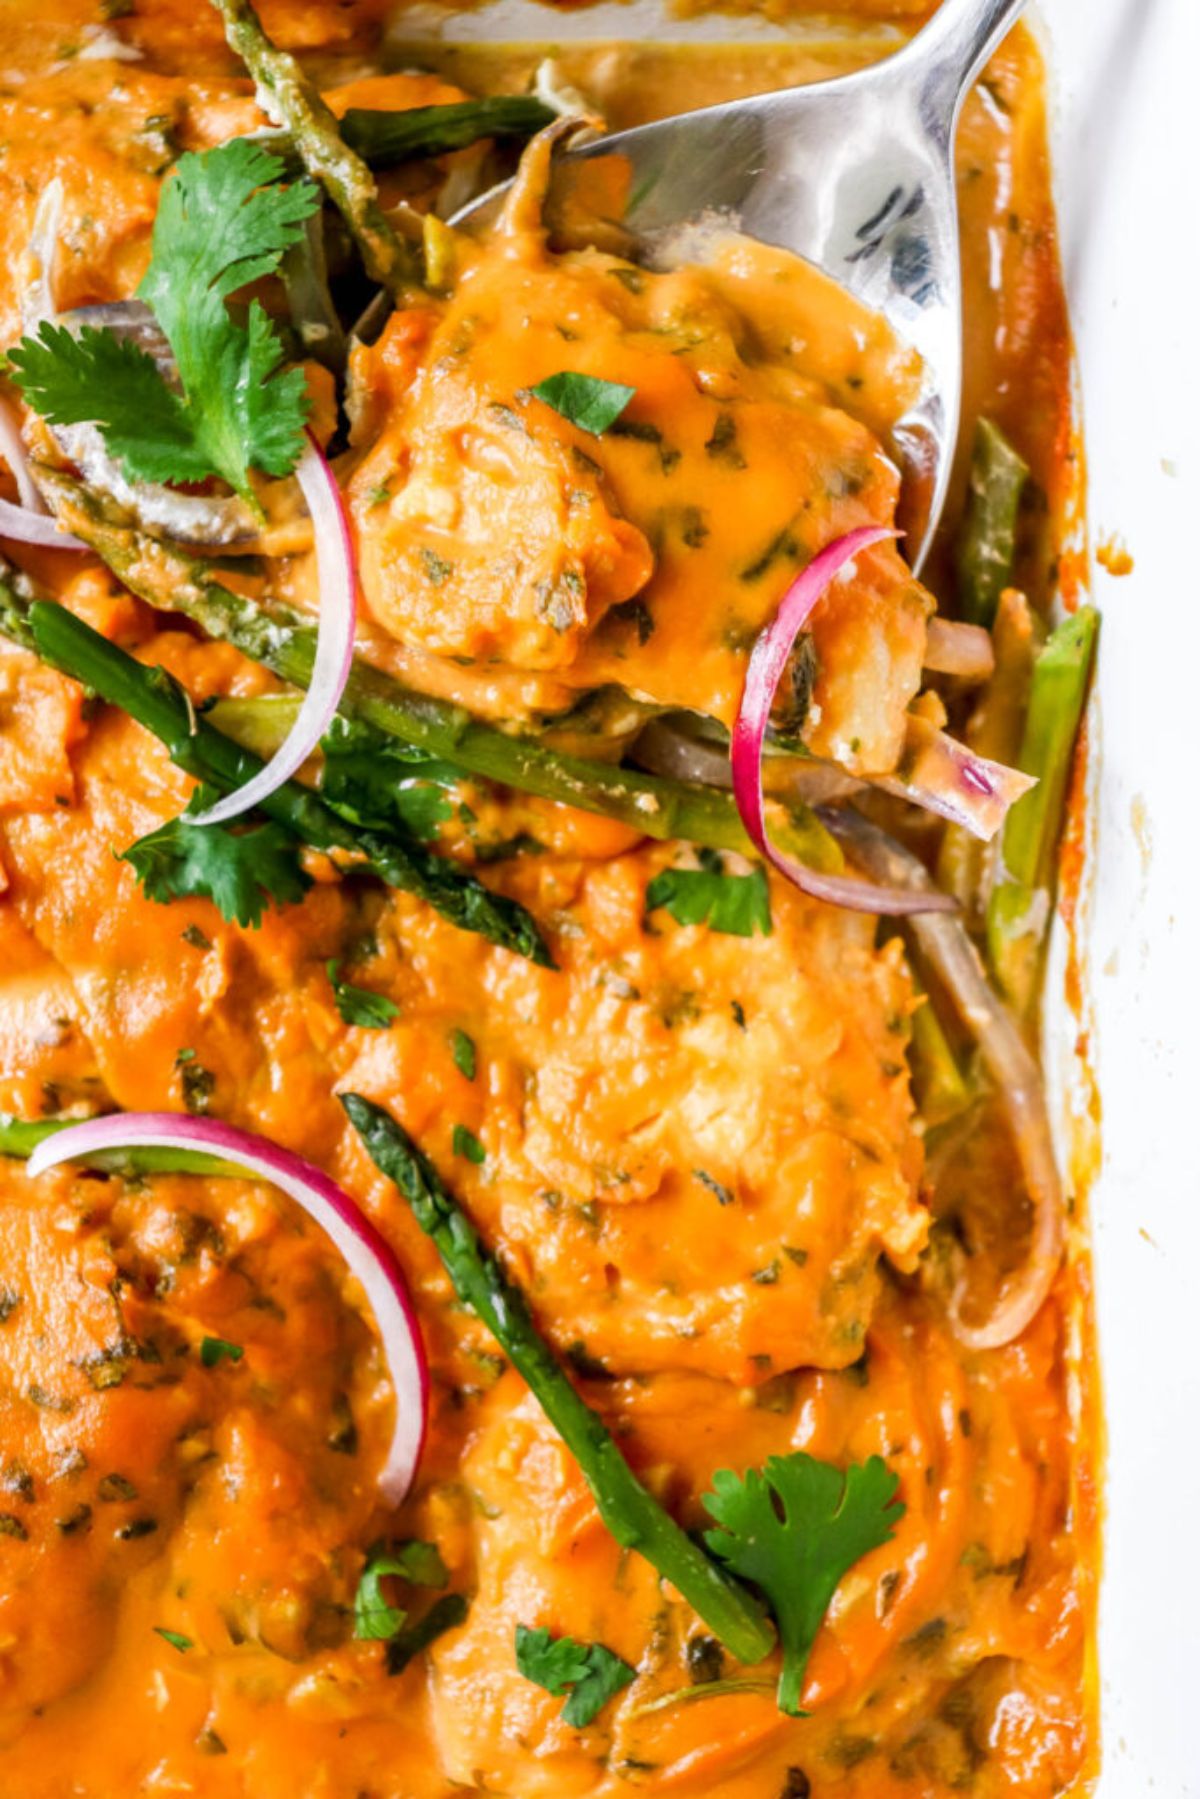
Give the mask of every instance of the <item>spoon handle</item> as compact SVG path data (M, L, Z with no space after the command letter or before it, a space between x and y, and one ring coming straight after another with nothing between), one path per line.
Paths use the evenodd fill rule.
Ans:
M1025 6L1027 0L943 0L932 19L892 64L907 63L911 72L914 64L922 67L924 96L929 114L942 119L951 132L962 97Z

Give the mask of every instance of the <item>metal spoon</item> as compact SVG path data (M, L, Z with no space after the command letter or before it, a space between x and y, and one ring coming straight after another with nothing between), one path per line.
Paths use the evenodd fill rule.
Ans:
M937 526L951 470L960 407L962 348L961 287L953 147L962 98L1020 11L1026 0L946 0L918 35L892 57L837 79L719 105L597 139L556 159L556 182L581 158L622 156L631 166L626 210L620 222L645 260L653 260L655 243L717 213L746 234L804 256L884 318L924 359L924 391L894 429L894 447L906 474L905 521L913 568L919 571ZM496 208L503 189L493 189L456 215L453 224L482 223Z

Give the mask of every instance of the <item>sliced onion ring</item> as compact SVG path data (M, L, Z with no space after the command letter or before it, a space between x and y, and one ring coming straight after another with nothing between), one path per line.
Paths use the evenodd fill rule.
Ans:
M0 397L0 456L9 467L17 486L20 505L0 498L0 538L46 547L84 551L87 546L74 536L60 529L49 515L30 470L28 456L17 421L7 403Z
M52 517L40 512L35 512L0 498L0 538L15 542L21 542L39 547L79 551L84 551L88 548L81 540L60 528Z
M954 823L981 841L990 842L1004 822L1009 808L1037 784L1037 779L1006 765L983 758L924 718L909 714L906 724L906 739L900 763L894 775L873 778L873 785Z
M1065 1201L1055 1156L1041 1073L1009 1011L991 988L966 929L959 918L922 916L912 921L911 932L979 1046L981 1058L1003 1101L1035 1217L1027 1261L1008 1283L990 1316L977 1326L967 1323L960 1313L966 1290L965 1274L957 1283L949 1307L950 1323L958 1339L973 1351L1001 1347L1018 1337L1037 1314L1053 1286L1061 1261L1065 1237ZM850 808L822 809L819 815L852 857L875 878L929 886L931 878L918 858Z
M955 899L934 889L875 884L850 877L821 874L785 856L771 844L765 822L762 761L766 732L777 690L796 640L810 614L838 573L856 554L896 533L882 527L868 526L846 533L818 553L785 591L774 619L761 631L750 657L742 699L732 735L731 762L734 797L744 826L754 845L790 881L812 897L849 909L896 916L957 909Z
M379 1475L379 1489L389 1504L400 1504L412 1483L424 1444L429 1406L429 1376L420 1330L402 1269L388 1242L348 1195L319 1168L268 1140L213 1119L150 1112L113 1114L71 1126L37 1144L26 1165L32 1179L61 1163L101 1151L141 1147L185 1149L232 1161L288 1194L328 1236L363 1289L377 1325L395 1393L396 1415L392 1440Z
M30 471L28 455L17 420L7 402L0 397L0 455L8 465L17 486L21 507L30 512L45 514L47 509Z
M308 443L295 472L312 518L319 586L319 622L311 680L289 733L269 762L251 780L204 811L188 818L191 825L225 823L254 807L296 773L316 749L334 717L352 667L357 609L357 582L354 551L345 504L333 471L309 430Z

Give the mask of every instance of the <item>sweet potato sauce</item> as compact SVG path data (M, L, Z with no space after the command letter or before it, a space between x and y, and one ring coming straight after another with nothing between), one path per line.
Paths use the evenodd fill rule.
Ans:
M314 856L307 898L243 930L202 899L152 904L114 852L180 812L192 787L142 729L7 644L0 648L0 1111L28 1119L117 1108L193 1110L264 1134L324 1166L372 1215L408 1270L433 1370L431 1436L414 1492L398 1514L375 1491L395 1401L364 1300L329 1243L284 1196L251 1181L57 1171L32 1183L18 1161L0 1159L0 1792L10 1799L196 1794L205 1799L568 1799L639 1792L681 1799L1037 1799L1086 1790L1094 1769L1095 1450L1076 1362L1087 1260L1075 1257L1033 1324L1006 1349L966 1354L916 1272L930 1233L925 1135L905 1063L916 996L899 937L771 879L772 934L738 938L645 910L648 883L692 855L604 820L474 784L459 793L475 821L450 847L535 912L559 966L543 970L454 928L416 900L348 879ZM539 711L547 691L613 681L639 648L640 691L732 715L731 635L757 630L781 589L743 582L744 617L719 616L708 571L740 549L752 565L785 519L796 417L824 534L892 513L896 485L869 414L904 373L833 314L812 317L818 348L785 365L765 264L659 276L633 292L601 256L551 268L519 255L480 268L467 303L399 313L359 367L359 456L349 487L374 622L484 709ZM529 1298L535 1318L652 1492L697 1531L713 1473L801 1449L840 1464L879 1453L899 1475L905 1518L840 1584L809 1664L799 1720L775 1707L776 1661L740 1668L647 1563L607 1534L574 1461L494 1342L455 1300L436 1253L348 1127L336 1095L352 1089L387 1106L422 1144ZM254 124L254 99L201 0L0 4L0 347L20 335L24 247L38 195L56 174L67 189L59 307L129 296L145 267L161 176L173 156ZM967 414L997 417L1030 464L1048 506L1022 530L1022 581L1044 590L1068 477L1067 336L1049 191L1040 56L1018 29L968 102L958 150L967 276ZM853 65L922 9L878 2L820 39L736 52L587 45L563 52L560 69L619 124ZM552 416L523 437L480 405L481 384L521 385L550 373L564 317L597 347L596 373L637 386L673 433L604 439L567 515L552 510L565 441ZM89 557L18 553L65 604L201 700L273 688L260 669L132 598ZM467 1617L393 1674L381 1643L352 1635L354 1592L371 1547L387 1538L435 1543ZM262 0L263 21L281 44L310 55L328 87L416 60L382 0ZM852 758L916 688L928 598L889 547L864 564L866 600L888 618L891 691L825 698ZM637 1676L584 1730L516 1669L512 1641L521 1623L607 1645ZM531 50L457 46L357 93L355 104L403 106L525 86ZM456 407L475 418L476 511L439 521L430 479L398 513L386 505L389 480ZM736 387L743 400L746 511L717 510L721 399ZM496 585L485 557L515 537L563 616ZM400 1008L384 1030L344 1022L326 967ZM674 334L702 314L716 344L705 384L683 379ZM496 458L522 459L512 516L499 516L486 482ZM636 597L653 571L658 633L640 646ZM981 1151L972 1176L986 1190L1011 1174ZM421 555L441 576L423 600L410 574ZM508 664L488 691L463 658ZM238 1346L241 1357L201 1358L205 1338Z

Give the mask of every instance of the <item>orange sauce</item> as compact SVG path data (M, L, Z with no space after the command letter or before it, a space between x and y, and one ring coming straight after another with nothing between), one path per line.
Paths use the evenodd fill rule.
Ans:
M904 1062L915 998L898 939L879 945L873 921L813 904L771 876L772 934L741 939L645 912L648 882L691 856L596 817L469 785L475 837L527 844L484 872L543 922L559 967L544 971L456 930L415 901L324 870L305 900L243 930L202 899L152 905L114 852L179 812L192 785L141 729L5 644L0 647L0 1109L26 1118L103 1108L208 1110L309 1156L342 1182L393 1243L410 1278L434 1374L430 1444L412 1497L390 1513L374 1488L395 1402L361 1296L326 1240L279 1194L250 1182L58 1172L36 1183L0 1159L0 1792L22 1799L196 1793L207 1799L422 1799L647 1794L715 1799L1040 1799L1085 1788L1094 1767L1095 1394L1072 1405L1072 1353L1091 1344L1087 1256L1075 1256L1035 1323L1007 1349L965 1356L915 1272L929 1232L923 1137ZM728 719L735 687L719 568L786 518L784 440L804 421L801 480L818 498L822 533L892 514L896 487L867 410L903 375L867 344L867 398L850 406L835 317L806 361L744 353L748 319L763 342L782 314L769 258L662 275L633 292L603 256L559 259L527 240L507 256L482 253L451 301L399 313L359 366L361 425L347 468L380 650L531 712L621 673L634 651L642 690ZM386 1104L433 1156L652 1491L697 1530L712 1473L803 1448L837 1463L881 1453L898 1472L907 1511L896 1535L845 1578L817 1639L798 1721L775 1709L772 1662L750 1671L703 1647L732 1692L694 1684L701 1625L676 1594L604 1531L578 1469L486 1332L455 1302L436 1254L348 1128L336 1095L348 1089ZM44 183L63 177L71 234L60 305L126 296L144 268L164 157L147 120L169 118L174 144L198 148L244 126L254 106L205 7L149 0L104 25L139 61L82 57L98 19L93 0L48 0L0 15L0 205L19 248ZM968 104L959 150L968 302L968 414L997 416L1031 464L1047 504L1024 528L1021 579L1043 594L1069 484L1066 331L1047 175L1040 61L1018 30ZM835 671L838 631L888 630L893 657L879 689L820 693L822 727L887 765L889 721L915 692L928 599L889 549L872 555L818 648ZM673 467L645 436L599 442L573 513L555 510L573 438L551 415L524 437L486 410L560 366L568 315L583 368L635 385L672 424ZM69 606L202 699L272 686L257 668L132 599L94 565L55 554L24 558ZM355 1585L379 1538L435 1542L468 1616L399 1674L351 1630ZM607 1644L638 1678L584 1731L515 1669L512 1636L521 1622ZM263 23L332 81L369 61L383 4L264 0ZM482 485L443 539L435 515L373 502L455 410ZM688 55L590 46L567 55L567 76L648 115L694 101ZM520 85L524 52L444 53L434 74L392 77L388 104L422 104L475 84ZM739 385L755 491L735 511L708 443L730 385ZM811 74L812 50L731 53L726 93ZM400 1008L384 1031L343 1021L325 970L329 961ZM537 572L498 597L487 564L496 538L521 544ZM611 621L653 573L658 628L641 646ZM19 334L20 261L11 248L0 271L0 343ZM460 566L432 595L394 574L424 549ZM541 580L563 589L563 625L525 604ZM860 18L912 24L922 6L878 0ZM779 595L777 579L737 615L751 634ZM707 335L680 360L666 337L690 317ZM513 498L503 519L484 480L501 463ZM203 1365L205 1336L239 1345L242 1359ZM501 659L474 686L453 656ZM686 545L683 506L707 510L700 542ZM473 1078L454 1059L456 1031L475 1043ZM456 1125L483 1145L479 1164L455 1152ZM706 99L723 76L702 58Z

